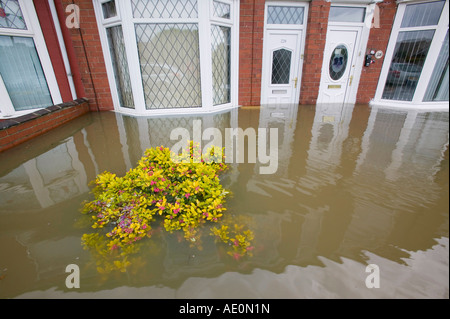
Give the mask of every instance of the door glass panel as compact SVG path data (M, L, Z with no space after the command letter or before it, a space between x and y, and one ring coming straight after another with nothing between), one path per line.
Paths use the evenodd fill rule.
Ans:
M437 2L431 2L416 4L407 5L404 16L402 22L401 27L411 27L424 26L437 25L439 21L445 2L446 1L439 1Z
M134 103L129 72L128 63L125 48L123 37L122 28L121 26L115 26L106 29L109 45L113 69L116 83L120 106L130 108L134 108Z
M302 25L304 16L304 7L276 6L268 6L268 13L267 24L298 24Z
M46 107L53 104L50 93L42 67L35 46L33 39L28 37L4 36L0 36L0 72L11 100L16 111Z
M132 0L133 17L138 18L161 18L165 19L178 18L197 18L198 16L197 0Z
M449 101L449 35L447 30L447 34L443 44L439 55L432 74L430 81L428 85L426 95L425 93L424 101Z
M137 42L142 79L147 109L177 108L184 107L201 107L201 91L199 47L198 24L186 23L169 24L159 23L157 24L135 24Z
M230 45L231 43L231 28L222 26L212 25L211 28L212 52L212 67L213 89L213 105L228 103L230 102L231 69Z
M382 97L384 99L408 101L412 101L427 55L429 49L434 35L435 30L425 30L421 31L413 31L399 32L392 60L390 66L385 86Z
M329 16L329 21L334 22L352 22L359 23L364 22L365 16L365 8L357 7L349 7L335 6L331 6Z
M291 62L292 52L288 50L284 49L280 49L273 52L272 69L272 77L271 84L289 84L290 76Z
M21 9L17 0L0 0L0 28L21 29L27 29L23 16Z
M336 80L338 80L344 75L346 68L348 60L348 52L347 48L343 45L338 45L333 51L330 59L329 68L329 72L331 79Z

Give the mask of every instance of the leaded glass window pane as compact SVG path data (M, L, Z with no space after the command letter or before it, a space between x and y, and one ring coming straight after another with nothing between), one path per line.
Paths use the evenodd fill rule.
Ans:
M449 35L447 30L447 34L441 49L436 63L429 83L427 89L425 96L424 101L449 101Z
M120 106L130 108L134 108L134 103L129 72L127 57L123 38L122 27L120 26L115 26L106 29L111 57L119 99Z
M303 25L304 8L302 7L280 6L268 6L268 13L267 24L298 24Z
M212 25L211 29L212 49L213 96L213 104L216 105L230 102L231 67L230 44L231 46L231 28L222 26Z
M291 61L292 53L291 51L284 49L280 49L273 52L272 69L272 77L271 84L289 84L290 78Z
M133 17L138 18L161 18L165 19L186 18L198 18L198 13L197 0L132 0Z
M0 72L11 100L16 111L47 107L53 104L51 96L41 64L33 39L29 37L7 36L0 36Z
M0 28L21 29L27 29L20 6L18 0L0 0Z
M187 23L169 24L159 23L157 24L135 24L140 66L147 110L148 109L177 108L186 107L201 107L201 89L198 24Z
M213 1L213 7L214 17L217 17L226 19L230 19L230 14L231 10L230 5L219 1Z
M446 1L440 1L436 2L431 2L416 4L407 5L405 11L401 26L402 28L407 27L413 27L424 26L437 25L439 21L445 2Z
M408 101L412 101L422 70L424 64L434 35L435 30L425 30L421 31L409 31L399 32L392 60L390 66L385 86L382 97L384 99Z
M330 77L334 80L339 80L344 74L347 66L348 60L348 52L347 48L343 45L338 45L333 51L330 60L329 67L329 71Z

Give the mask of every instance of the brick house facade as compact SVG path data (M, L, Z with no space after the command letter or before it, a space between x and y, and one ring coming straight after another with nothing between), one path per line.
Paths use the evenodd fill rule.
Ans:
M267 34L268 8L280 6L286 8L304 5L304 12L301 47L300 76L295 82L295 88L299 84L298 100L293 99L295 104L315 104L321 101L321 87L325 74L330 52L339 52L327 49L331 25L343 26L333 7L364 9L366 19L348 25L358 27L359 52L354 52L354 69L349 84L356 78L350 103L365 104L378 100L387 99L394 104L396 99L408 101L443 101L448 109L448 93L439 93L443 98L433 100L425 99L429 90L413 96L418 80L408 82L409 91L398 98L394 96L407 86L397 88L395 84L389 83L393 67L398 61L397 53L403 32L411 30L398 22L420 12L418 5L426 5L444 13L436 14L437 18L423 27L426 32L434 22L435 36L427 44L431 52L442 52L430 54L434 62L426 62L433 66L443 59L448 61L448 44L445 52L448 35L444 39L448 24L448 1L428 0L374 0L316 0L308 1L214 0L208 4L203 0L199 0L195 19L182 18L183 28L194 25L194 33L199 39L199 56L215 55L203 47L218 40L216 47L228 44L228 54L219 52L219 57L229 65L220 75L228 77L229 83L221 82L218 91L228 106L261 106L264 75L271 72L264 57L264 49L268 42ZM0 39L20 35L15 29L28 29L20 26L8 29L8 18L15 14L24 16L29 26L33 23L28 36L34 39L41 58L43 67L54 104L66 103L82 98L87 99L90 111L130 111L120 105L121 92L117 92L120 78L129 79L128 92L136 108L141 107L140 115L145 115L149 108L148 95L154 94L149 87L142 87L139 71L144 73L142 43L136 47L136 36L131 34L140 23L155 26L148 12L139 17L135 11L141 0L130 0L134 7L126 1L102 0L33 0L31 4L21 0L1 1L0 19L6 19L5 25L0 24ZM206 63L200 58L198 73L198 81L202 87L200 108L176 109L182 114L204 108L208 112L214 111L212 105L205 107L212 98L210 93L205 98L205 83L217 86L216 79L204 78L218 67ZM24 107L22 111L14 110L13 96L10 92L10 97L0 109L0 118L18 117L32 111L34 107ZM109 56L113 39L117 47L115 53L126 63L119 65ZM8 74L0 68L4 83L0 87L2 94L8 95ZM218 38L201 30L205 26L221 30ZM123 31L123 38L112 38L108 32L114 27ZM112 3L114 12L111 19L103 10ZM373 64L362 66L366 54L371 54ZM216 8L228 10L228 15L216 16ZM423 83L431 82L439 70L429 76ZM161 18L154 20L163 25L168 25L171 18L165 23ZM42 46L46 47L46 58L42 59ZM203 17L208 10L212 11L210 19ZM418 53L412 50L409 54L417 59ZM194 0L186 0L186 4L198 3ZM375 59L373 54L376 50L381 54ZM124 65L130 68L124 75ZM342 86L328 84L328 88ZM164 106L157 111L164 114ZM229 36L228 43L224 40L223 36ZM415 44L423 45L417 38ZM192 82L195 76L184 82ZM443 69L441 78L445 79ZM148 104L145 108L139 104Z

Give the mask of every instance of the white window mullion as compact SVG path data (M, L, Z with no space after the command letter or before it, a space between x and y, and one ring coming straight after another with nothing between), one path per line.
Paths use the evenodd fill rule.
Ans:
M207 110L212 109L213 101L212 90L213 86L212 81L212 65L211 42L211 25L209 17L210 17L210 1L198 1L199 31L200 66L201 80L202 109Z

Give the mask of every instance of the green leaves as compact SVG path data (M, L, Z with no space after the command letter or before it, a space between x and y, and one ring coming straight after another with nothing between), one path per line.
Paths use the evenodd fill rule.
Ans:
M95 180L93 192L96 199L83 203L82 213L92 215L92 228L99 230L104 228L107 235L100 238L97 233L82 236L84 246L95 250L97 255L106 256L119 253L122 257L97 268L103 272L115 268L123 271L129 264L125 252L130 253L130 245L152 235L152 228L158 228L158 223L168 232L181 230L190 244L200 246L200 236L199 227L206 223L218 223L226 210L224 206L228 192L223 188L217 175L228 168L223 162L223 150L213 146L206 154L206 161L202 158L199 146L191 142L189 148L181 156L172 154L169 148L159 147L147 149L135 168L131 169L122 178L110 172L100 173ZM249 241L252 235L248 233L230 233L223 227L212 231L222 242L230 243L230 235L240 248L239 253L241 257L250 245ZM237 251L233 247L233 254Z

